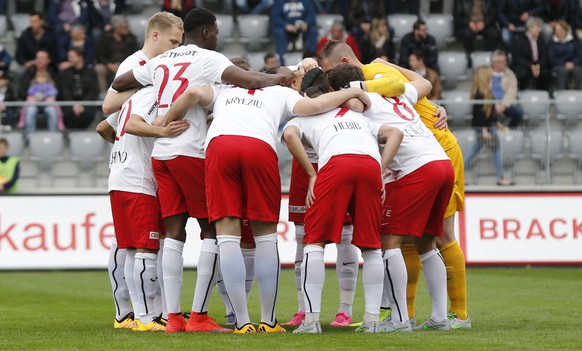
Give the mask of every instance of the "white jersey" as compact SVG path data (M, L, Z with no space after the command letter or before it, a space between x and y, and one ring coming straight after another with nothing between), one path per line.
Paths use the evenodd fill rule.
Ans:
M418 93L412 84L405 83L405 94L398 97L386 98L374 93L368 94L372 102L372 107L364 115L377 123L383 124L400 129L404 134L403 139L399 148L389 167L392 171L400 171L398 178L402 177L410 173L428 163L437 160L445 160L449 159L442 147L434 137L431 131L424 125L414 107L418 99ZM386 183L396 179L385 179Z
M253 90L249 90L233 86L219 85L214 87L213 121L208 131L208 135L206 139L205 150L213 138L223 135L233 135L251 137L264 141L276 151L277 131L282 119L286 120L293 116L294 105L303 97L293 89L279 86L274 86Z
M291 120L285 125L284 130L290 126L297 126L301 133L301 137L306 139L313 147L319 157L318 168L320 171L332 157L337 155L348 154L368 155L374 158L380 165L381 159L378 148L377 136L380 125L373 122L359 113L346 109L336 109L329 112L314 116L306 117L297 117Z
M166 52L154 58L144 65L133 70L136 80L143 85L153 84L157 95L159 114L164 115L175 100L190 86L203 86L221 82L221 78L224 70L233 64L225 56L217 52L200 48L196 45L190 44ZM184 118L191 126L182 134L174 138L157 138L154 147L152 157L162 160L172 159L180 155L200 158L204 158L204 144L207 132L207 111L201 106L197 105L188 110Z
M125 127L131 115L137 115L143 118L146 122L151 124L157 115L157 106L155 90L151 86L143 88L135 93L130 99L126 101L122 107L119 117L115 140L111 153L109 165L110 170L109 179L109 191L115 190L128 192L139 193L156 196L157 188L152 169L151 155L155 138L145 137L139 137L125 132Z

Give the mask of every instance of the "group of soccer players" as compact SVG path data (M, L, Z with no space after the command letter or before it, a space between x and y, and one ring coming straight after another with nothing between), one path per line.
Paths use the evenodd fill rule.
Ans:
M191 332L286 332L275 317L280 273L276 228L279 216L281 192L276 149L278 126L285 121L283 140L295 158L290 196L290 219L296 223L298 243L296 269L299 311L287 324L297 326L296 333L320 333L321 295L324 277L323 252L325 244L334 242L339 245L338 255L341 307L332 326L350 326L359 259L356 247L360 247L364 259L363 280L366 305L363 321L356 332L392 332L472 327L466 309L464 258L454 238L453 215L463 204L462 158L453 135L447 129L437 129L447 120L436 116L444 113L425 99L432 86L417 74L386 63L362 66L348 46L333 41L323 49L319 66L306 72L307 63L294 73L285 68L274 74L252 72L240 61L234 64L216 50L218 29L215 16L204 8L190 11L184 21L166 12L155 14L148 22L144 47L123 62L102 107L110 116L98 126L98 132L112 144L109 187L116 237L111 246L109 269L116 309L115 327L140 331ZM191 217L199 221L202 243L191 313L183 314L180 306L186 221ZM432 318L416 327L414 320L414 300L421 262L433 303ZM209 296L216 282L235 330L224 328L207 315ZM259 286L262 318L257 328L250 320L247 307L248 292L256 275ZM447 273L455 286L448 285L452 312L447 316ZM380 310L393 310L391 318L380 318Z

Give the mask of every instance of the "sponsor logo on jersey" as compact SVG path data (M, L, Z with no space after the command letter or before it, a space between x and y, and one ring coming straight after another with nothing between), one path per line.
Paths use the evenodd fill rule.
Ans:
M161 235L157 232L150 232L149 237L151 239L155 240L159 240L160 236Z

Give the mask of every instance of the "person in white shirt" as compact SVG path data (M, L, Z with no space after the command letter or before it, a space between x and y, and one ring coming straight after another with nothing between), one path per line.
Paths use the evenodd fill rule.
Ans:
M366 94L360 94L357 89L346 90L316 99L303 98L299 93L289 88L276 86L259 89L246 89L231 85L218 85L210 87L193 87L188 89L173 105L162 124L183 116L195 103L205 107L213 102L213 122L209 129L205 144L206 154L206 187L208 198L209 221L215 222L220 253L220 265L223 279L236 316L235 333L245 334L257 331L249 319L245 291L245 267L240 249L241 233L240 218L250 219L256 246L255 271L261 295L261 322L258 327L259 332L285 332L283 328L277 323L275 309L278 288L280 263L278 256L276 227L279 219L281 191L276 149L277 129L282 119L287 119L296 115L309 115L330 110L353 98L365 98Z
M384 326L385 331L391 332L410 331L412 326L407 313L406 298L407 272L400 247L406 235L413 237L417 250L421 257L422 266L432 300L432 314L428 321L416 327L415 330L450 330L450 325L447 315L447 279L445 265L436 246L436 239L443 235L443 218L453 188L454 174L450 160L431 132L422 122L414 107L418 99L429 93L432 87L430 83L415 72L393 65L397 69L411 82L404 84L404 94L396 97L384 97L371 92L372 108L364 114L373 121L396 127L404 133L404 137L396 155L389 166L390 174L385 177L385 184L387 196L383 211L382 224L382 247L384 251L385 271L392 311L392 320ZM362 70L356 66L345 63L337 66L328 72L331 84L334 89L347 85L352 81L363 81L364 77Z
M323 258L325 244L332 242L339 243L345 213L351 213L354 229L352 243L361 249L364 261L363 278L365 301L364 323L357 332L381 332L379 316L383 282L381 247L379 233L383 191L381 173L391 161L399 146L403 133L395 128L373 123L361 114L342 107L316 116L293 119L285 125L283 137L290 151L310 176L306 202L307 208L305 219L304 256L302 266L303 291L306 310L305 320L293 333L322 333L319 317L321 310L321 297L325 275ZM302 88L305 94L312 97L327 93L331 88L324 72L317 68L308 72L303 79ZM318 171L316 175L302 144L302 137L310 143L319 156ZM378 151L378 141L386 144L381 157Z
M166 231L165 250L163 259L164 281L168 316L167 333L183 331L193 332L228 331L207 315L209 296L215 284L219 251L214 227L209 224L206 204L204 143L207 131L206 111L200 106L195 106L188 111L185 118L190 124L190 128L176 138L157 138L152 152L154 173L159 186L159 195ZM215 15L205 9L193 9L185 17L185 45L157 57L147 63L115 79L112 87L120 92L142 85L152 84L157 92L159 114L165 114L170 106L190 86L211 84L223 81L250 89L289 82L293 77L291 72L273 75L245 71L235 66L223 55L216 51L218 29ZM198 274L194 297L192 312L187 324L181 316L180 295L183 272L183 248L186 237L185 226L189 217L197 218L202 231L203 244L198 265Z
M124 233L123 229L116 226L116 237L112 240L108 264L108 270L112 287L116 311L115 328L132 328L134 324L133 306L138 306L138 291L134 279L134 260L136 246L131 242L126 241L120 246L117 239L131 239L131 233ZM143 48L125 59L118 68L117 76L135 67L145 64L148 60L165 51L176 47L180 44L183 32L183 21L178 17L166 12L160 12L153 15L148 21L146 28L146 36ZM120 110L122 104L132 95L133 91L120 94L110 88L102 106L105 114L112 114L108 119L101 122L96 131L112 144L116 140L116 131L119 114L115 112ZM158 274L160 278L157 283L156 311L160 314L164 314L161 278L161 263L158 267ZM115 222L119 223L125 221L118 217L117 204L112 207ZM133 227L124 229L133 232L144 229L139 227L139 223L133 223ZM151 149L149 150L135 150L137 156L142 151L148 153L147 157L151 157ZM138 257L138 265L143 265L144 259L140 253ZM160 252L157 257L159 262L161 258L162 238L160 238ZM140 174L144 177L152 177L152 174ZM158 207L156 202L155 207L156 212ZM142 201L136 198L137 202Z

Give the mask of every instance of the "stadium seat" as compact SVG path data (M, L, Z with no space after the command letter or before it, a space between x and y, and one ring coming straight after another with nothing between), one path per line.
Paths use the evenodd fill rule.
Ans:
M413 31L413 24L418 20L418 16L410 14L392 14L387 16L388 23L390 27L394 28L394 33L393 42L399 44L403 36Z
M296 65L302 61L303 59L303 53L301 52L287 52L284 56L284 61L286 65Z
M442 84L446 90L451 90L455 88L459 80L465 80L467 77L467 58L464 52L458 52L444 51L439 53L438 63L440 68Z
M468 155L475 142L475 133L473 129L469 128L463 128L465 129L454 130L454 133L457 138L458 144L462 151L463 155ZM469 165L465 165L465 179L466 183L474 184L476 181L476 173L471 170Z
M542 169L546 169L546 166L551 163L554 159L563 157L563 144L562 131L556 130L552 130L548 133L544 130L532 130L530 133L532 152L532 157L538 160Z
M557 119L562 121L565 126L571 126L576 125L578 121L582 120L582 110L579 108L582 103L582 91L576 90L559 90L554 92L555 101L556 115Z
M217 13L216 18L217 25L219 29L218 40L218 45L217 50L220 51L224 46L224 44L228 44L233 42L234 29L235 23L234 25L234 20L232 15L218 14Z
M10 132L6 133L0 133L0 138L3 138L7 140L9 144L9 155L20 157L23 155L24 151L25 143L25 139L22 133L18 132Z
M331 25L332 27L334 21L343 21L343 17L341 15L331 14L320 14L316 16L316 23L319 29L319 38L321 38L327 34L331 28Z
M62 132L47 132L44 131L31 133L28 137L29 139L30 159L38 164L39 173L37 176L37 184L43 186L50 186L53 184L52 167L55 162L62 160L65 146Z
M438 49L441 50L445 49L449 43L455 42L454 31L454 21L452 15L444 14L429 14L426 18L427 25L429 34L435 37L437 44Z
M542 27L541 35L545 43L545 44L549 44L552 39L553 35L554 35L552 25L549 23L544 23Z
M271 41L269 31L269 16L265 15L240 15L238 18L238 26L240 37L240 42L248 45L248 51L259 51L263 45L268 43Z
M582 183L582 129L575 129L567 132L568 140L568 155L569 159L573 160L577 165L575 172L575 183L579 184Z
M71 154L71 159L79 164L79 173L77 179L78 183L83 177L90 179L92 183L94 183L95 177L94 166L96 162L103 161L104 158L105 142L97 133L86 131L78 131L69 133L69 146Z
M14 35L15 39L18 39L23 31L27 29L30 25L29 14L21 13L15 13L10 16L12 27L14 31Z
M511 167L514 163L516 159L523 158L525 153L525 141L524 134L522 130L513 129L508 132L502 132L498 133L498 136L503 158L504 167Z
M147 24L149 18L147 15L139 14L129 15L127 16L129 27L130 32L134 34L137 38L139 45L143 45L145 38L145 32Z
M267 52L250 52L246 54L246 59L249 63L251 65L251 69L258 72L259 71L263 68L264 64L264 57L266 53Z
M471 65L472 69L475 69L481 66L490 66L491 56L491 52L487 51L475 51L470 54L471 60Z
M523 90L518 93L519 102L524 112L523 118L528 127L536 127L543 123L549 116L549 92L542 90Z
M0 39L2 39L6 37L7 33L7 19L5 15L0 15Z
M470 99L470 92L463 90L452 90L443 92L443 99L449 101L455 101L453 102L448 102L444 104L447 111L449 127L453 126L457 126L461 127L470 125L472 117L472 104L466 101Z

